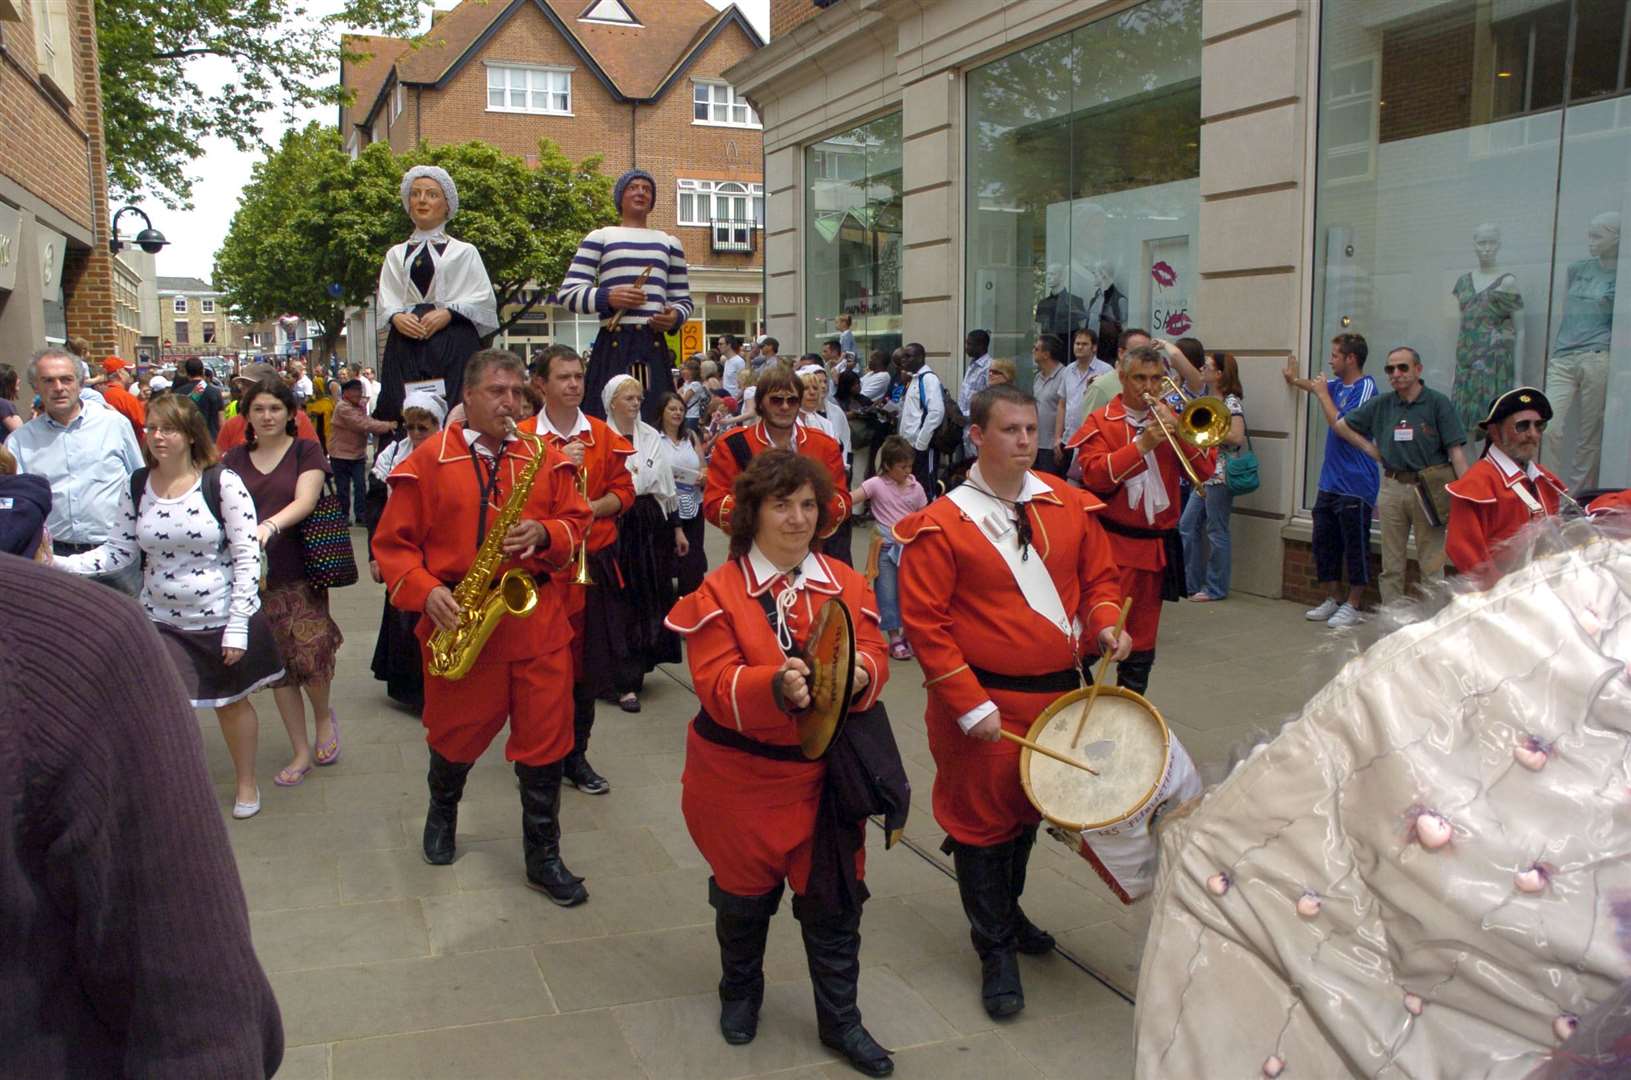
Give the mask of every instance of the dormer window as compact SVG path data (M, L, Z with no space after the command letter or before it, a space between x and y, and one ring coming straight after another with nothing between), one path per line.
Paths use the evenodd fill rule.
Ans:
M640 26L639 21L621 0L595 0L579 17L580 21L604 23L628 26Z

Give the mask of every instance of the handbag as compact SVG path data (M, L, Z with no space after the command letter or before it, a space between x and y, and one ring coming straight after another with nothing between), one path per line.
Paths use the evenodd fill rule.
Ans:
M1447 484L1456 479L1453 464L1444 463L1419 470L1416 481L1416 494L1429 526L1444 527L1449 519L1451 497L1447 490Z
M326 589L357 584L359 576L351 541L349 521L340 506L333 479L332 475L325 478L324 488L312 512L299 526L305 579L315 588Z
M1246 449L1229 457L1224 464L1224 482L1231 495L1245 495L1256 491L1260 485L1259 466L1258 459L1251 445L1249 426L1245 432L1247 443Z

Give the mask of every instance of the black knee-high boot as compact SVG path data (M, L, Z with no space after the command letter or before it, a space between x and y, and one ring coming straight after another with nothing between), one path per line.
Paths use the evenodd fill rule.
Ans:
M764 992L763 961L770 921L778 909L784 890L780 883L769 893L756 896L746 896L725 892L711 876L709 882L709 900L716 912L716 934L720 948L722 975L718 989L721 1002L720 1031L726 1042L733 1045L747 1044L756 1036L759 1014Z
M1155 659L1155 649L1132 652L1117 665L1117 685L1143 695L1146 691Z
M894 1061L863 1026L857 1002L860 962L859 910L839 915L812 912L802 903L803 897L795 895L792 911L800 923L814 995L820 1042L840 1052L854 1069L872 1077L890 1076Z
M471 764L451 762L431 748L427 781L430 798L423 835L423 857L427 863L434 865L447 865L454 861L457 811Z
M513 768L521 783L522 825L527 884L560 906L568 907L583 903L589 898L581 878L572 874L561 860L559 811L562 776L562 762L541 766L531 766L516 762Z
M971 942L982 963L982 1003L993 1019L1011 1016L1024 1009L1024 998L1016 954L1015 899L1012 892L1014 840L986 847L959 843L948 838L943 848L953 855L961 899L971 930Z
M1041 955L1052 951L1056 943L1051 934L1033 924L1024 913L1019 903L1025 887L1029 859L1037 838L1038 826L1031 826L1022 830L1014 841L1010 878L1011 884L1010 890L1014 901L1014 925L1017 949L1028 955Z
M592 768L587 761L586 753L595 717L595 698L592 686L585 680L573 685L574 729L574 746L564 763L564 781L587 794L602 794L609 791L609 782Z

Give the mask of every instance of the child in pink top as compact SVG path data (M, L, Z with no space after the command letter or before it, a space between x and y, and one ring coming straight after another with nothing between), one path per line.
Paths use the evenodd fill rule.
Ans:
M904 517L926 506L927 500L922 487L912 474L915 452L910 443L898 435L891 435L882 443L879 456L880 471L851 493L852 503L869 502L880 548L874 586L880 609L880 627L891 640L891 657L900 660L912 659L913 653L904 636L899 608L898 571L901 546L893 539L893 526Z

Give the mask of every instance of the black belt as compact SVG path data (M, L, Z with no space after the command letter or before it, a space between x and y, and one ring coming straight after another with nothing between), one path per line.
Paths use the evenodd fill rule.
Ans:
M970 665L969 669L981 686L989 690L1026 693L1064 693L1078 689L1081 684L1080 674L1075 668L1034 675L1012 675L993 672Z
M1389 478L1405 484L1413 484L1419 479L1419 473L1415 471L1405 470L1396 470L1383 468L1384 474Z
M1100 514L1095 517L1106 531L1131 538L1164 540L1171 536L1179 535L1177 529L1149 529L1121 523L1114 520L1105 515Z
M706 741L754 756L771 760L809 763L799 746L793 746L768 744L751 738L739 732L724 727L713 720L705 710L700 710L692 724L698 735Z

